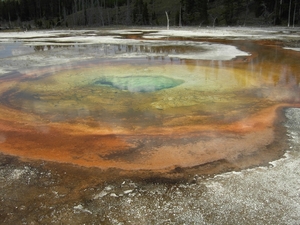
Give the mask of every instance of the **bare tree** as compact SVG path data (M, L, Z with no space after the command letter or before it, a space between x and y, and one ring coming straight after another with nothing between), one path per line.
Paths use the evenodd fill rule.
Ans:
M179 16L179 27L182 27L182 3L180 2Z
M213 22L213 27L215 27L215 24L218 17L218 15L214 15L210 14L211 18L212 16Z
M67 8L63 7L63 20L59 22L61 22L64 21L65 25L66 26L67 26L67 22L66 19L67 21L67 16L66 9Z
M271 23L270 22L270 19L273 13L275 13L275 11L271 12L271 13L269 12L266 4L265 3L264 1L261 5L263 9L262 8L262 12L261 16L264 18L264 22L267 24Z
M212 21L212 26L215 27L218 19L219 18L221 17L223 12L222 11L221 9L220 11L220 6L217 5L213 2L209 3L208 3L209 5L208 6L210 10L209 11L209 17L211 17Z
M167 30L169 30L169 17L167 11L165 11L166 16L167 20Z

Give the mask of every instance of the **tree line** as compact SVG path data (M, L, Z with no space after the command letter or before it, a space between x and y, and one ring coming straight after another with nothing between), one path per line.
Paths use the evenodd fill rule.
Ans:
M188 25L193 24L193 25L212 24L213 26L217 23L221 23L223 25L246 25L246 21L253 20L260 18L260 25L284 25L285 21L289 25L298 23L300 19L300 0L221 0L181 0L181 10L179 13L178 17L181 22Z
M25 21L34 21L34 26L42 28L49 28L57 26L88 26L99 25L103 26L108 25L164 25L166 22L166 14L170 17L171 25L178 26L186 26L195 25L199 26L206 25L214 26L219 25L227 25L231 26L240 25L245 25L252 21L257 21L266 25L284 25L288 24L288 26L297 25L300 19L300 0L163 0L64 0L0 0L0 24L3 23L10 25L12 21L21 24Z

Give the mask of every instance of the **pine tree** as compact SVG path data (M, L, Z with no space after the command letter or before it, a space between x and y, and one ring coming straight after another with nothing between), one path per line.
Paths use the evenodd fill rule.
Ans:
M207 0L198 0L197 3L197 7L199 14L198 23L199 21L200 25L204 24L208 24L208 11Z
M146 1L143 5L143 13L142 11L143 23L144 25L148 25L149 24L149 20L148 5Z

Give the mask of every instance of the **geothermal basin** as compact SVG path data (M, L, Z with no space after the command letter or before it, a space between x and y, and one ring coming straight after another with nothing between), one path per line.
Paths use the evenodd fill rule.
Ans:
M209 180L199 181L199 175L210 176L262 166L268 166L270 162L284 158L289 145L287 120L300 105L300 72L297 29L285 37L282 31L262 31L250 33L246 30L197 30L193 31L175 30L107 30L23 32L0 33L0 148L3 174L18 170L21 174L14 177L19 182L19 178L30 170L55 170L55 179L66 172L74 175L61 182L60 189L66 186L65 182L85 178L86 182L80 180L80 186L91 192L89 185L104 188L100 194L87 194L97 200L109 195L114 198L111 185L104 187L104 182L125 184L123 179L130 179L131 190L137 190L136 183L147 188L155 183L163 186L150 188L163 190L170 183L176 187L180 183L191 182L207 194L202 185L214 188ZM75 213L97 213L83 208L83 203L70 207ZM116 215L107 211L103 224L115 224ZM71 191L73 200L78 202L83 197L78 197L78 186L74 183L76 191ZM200 221L214 221L214 217L203 213ZM178 224L178 217L170 215L169 220ZM4 221L13 221L3 213ZM194 214L189 216L192 222L196 218ZM123 214L121 221L129 221ZM47 199L47 204L53 204L53 200ZM104 201L108 204L115 204L114 201ZM141 197L147 199L150 192ZM25 197L25 203L33 199ZM8 197L2 197L4 203Z

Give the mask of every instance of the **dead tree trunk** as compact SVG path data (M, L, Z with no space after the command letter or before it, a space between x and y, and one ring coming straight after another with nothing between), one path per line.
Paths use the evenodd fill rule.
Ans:
M166 16L167 20L167 30L169 30L169 17L167 11L165 11Z
M218 16L213 15L209 15L212 17L213 21L213 27L215 27L216 19L217 21Z

